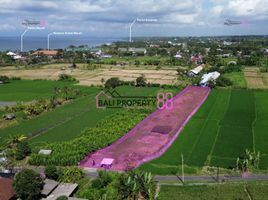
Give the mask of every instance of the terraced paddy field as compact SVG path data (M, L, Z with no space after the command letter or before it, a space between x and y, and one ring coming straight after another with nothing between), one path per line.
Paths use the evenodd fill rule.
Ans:
M0 86L0 101L4 100L7 101L31 101L35 99L46 98L50 97L52 95L54 86L61 87L66 86L76 87L82 90L86 95L57 108L52 111L46 112L36 117L26 120L20 120L16 123L4 128L0 128L0 146L4 144L6 138L11 135L24 134L28 136L31 146L35 147L39 147L51 142L68 141L78 137L85 128L93 127L102 119L118 111L117 109L96 109L95 96L99 93L101 89L96 87L75 86L70 83L56 81L36 80L32 81L28 80L22 80L20 81L13 81L12 83L3 85ZM118 92L123 95L139 96L150 95L157 95L155 94L162 89L156 87L146 88L148 87L141 88L126 86L117 87ZM5 113L0 110L0 114Z
M268 150L267 146L268 138L268 91L238 90L230 90L214 89L207 100L186 126L175 142L166 152L163 156L157 159L143 165L139 168L159 174L170 174L178 172L181 161L181 154L183 154L186 173L195 173L198 168L205 166L219 166L225 168L230 168L235 167L237 157L244 155L245 150L248 149L261 153L260 164L260 168L264 169L268 169Z

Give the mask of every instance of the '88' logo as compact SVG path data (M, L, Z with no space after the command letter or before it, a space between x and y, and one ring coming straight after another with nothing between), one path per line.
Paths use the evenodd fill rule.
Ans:
M173 108L173 94L171 92L165 93L161 92L157 94L157 108L160 109L167 109L172 110Z

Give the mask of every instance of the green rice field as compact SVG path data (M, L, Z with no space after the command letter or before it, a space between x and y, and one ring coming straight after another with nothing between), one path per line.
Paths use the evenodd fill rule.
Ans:
M0 85L0 101L30 101L32 100L51 97L54 87L59 87L61 88L65 86L70 86L78 88L84 91L92 90L92 87L90 90L90 87L76 86L71 82L58 81L36 80L15 80L17 81L12 81L11 83Z
M170 186L162 185L161 187L159 199L162 200L178 200L176 199L185 200L193 200L197 199L202 200L214 200L216 199L221 200L225 199L232 200L240 200L257 199L255 200L267 199L268 186L268 182L250 182L244 183L236 183L214 184L210 185L188 186Z
M188 123L178 137L172 146L159 158L143 165L139 168L159 174L171 174L175 172L180 168L181 160L181 154L183 154L186 173L194 173L196 168L207 166L217 166L225 168L230 168L235 167L237 157L242 156L247 149L261 153L260 164L260 168L264 169L268 169L268 150L267 146L268 138L268 91L233 90L213 89L207 100Z
M117 109L97 109L96 106L95 97L101 89L94 87L71 86L74 87L79 87L86 95L67 104L59 107L52 111L46 112L34 118L20 121L16 124L0 130L0 146L4 143L6 138L11 135L23 134L30 137L30 144L33 146L37 146L44 145L51 142L66 141L76 138L86 128L94 127L101 119L118 111ZM12 81L14 82L0 86L0 101L26 101L43 98L47 98L51 96L55 86L60 87L67 85L71 85L72 83L55 81L43 81L45 80L29 81L24 80L20 81ZM122 95L138 96L155 95L161 88L153 87L146 87L142 88L127 86L121 86L115 89Z

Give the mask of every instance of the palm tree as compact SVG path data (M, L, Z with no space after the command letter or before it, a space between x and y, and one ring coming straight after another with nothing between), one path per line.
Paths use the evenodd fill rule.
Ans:
M8 147L11 148L13 148L17 146L17 144L27 139L27 137L23 134L19 134L21 135L14 135L9 137L6 142Z

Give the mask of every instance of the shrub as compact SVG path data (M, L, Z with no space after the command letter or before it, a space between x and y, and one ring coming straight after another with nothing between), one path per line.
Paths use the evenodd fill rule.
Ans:
M60 74L59 77L59 79L57 80L62 81L68 81L73 82L77 81L75 78L70 75L66 74Z
M105 187L109 185L113 180L113 178L110 173L108 173L105 171L100 171L99 174L99 178L92 181L92 187L96 189L100 189Z
M233 84L231 80L223 76L220 76L216 81L216 85L221 87L225 87L230 86Z
M28 142L24 141L19 143L18 142L16 153L16 158L17 160L21 160L23 159L31 153L31 148L29 146Z
M68 200L68 197L66 196L61 196L56 199L57 200Z
M10 79L6 76L0 76L0 81L4 83L9 83L10 81Z
M59 172L56 167L55 165L48 165L50 166L46 166L45 169L45 174L47 178L55 180L58 180L59 176Z
M262 73L268 72L268 67L261 67L260 70L261 74Z
M141 76L136 79L136 86L139 87L145 87L146 85L146 77L145 79L144 75Z
M75 183L77 182L84 177L84 173L81 168L75 167L68 167L70 168L65 168L63 171L63 173L60 179L62 181L60 182L69 183Z
M21 77L12 77L9 79L14 80L21 80Z
M105 82L105 88L110 89L110 88L114 88L121 85L121 80L120 82L119 78L114 77L109 79Z

